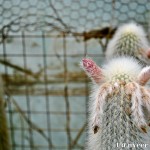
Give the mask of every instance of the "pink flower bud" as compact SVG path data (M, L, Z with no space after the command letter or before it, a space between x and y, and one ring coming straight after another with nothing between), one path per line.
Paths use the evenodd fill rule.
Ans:
M92 79L93 80L97 83L101 83L100 82L102 78L102 72L100 67L98 66L97 65L92 59L88 58L83 58L82 61L83 67L84 69L87 73Z

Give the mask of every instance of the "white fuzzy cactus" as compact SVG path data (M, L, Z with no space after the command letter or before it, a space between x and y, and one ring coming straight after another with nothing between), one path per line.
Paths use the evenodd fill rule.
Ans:
M88 132L88 138L86 148L88 150L126 150L130 149L143 150L143 146L144 144L142 136L141 138L141 133L146 133L146 129L147 125L144 114L142 109L143 105L150 113L150 96L149 89L144 86L150 77L150 67L142 68L139 64L136 59L129 57L122 57L118 58L115 58L111 60L105 65L101 68L97 66L95 62L88 58L84 58L81 63L81 65L84 70L94 83L90 101L89 104L89 109ZM124 143L128 145L123 148L119 145ZM136 148L133 146L137 146Z
M106 51L106 57L109 58L114 56L127 55L132 56L139 60L142 64L150 64L150 50L147 38L144 30L141 26L134 23L129 23L124 25L123 25L119 27L111 41L108 44Z
M110 59L111 58L115 56L119 57L123 55L130 56L131 56L137 59L142 65L144 67L148 65L150 65L150 47L147 40L145 31L144 30L141 26L135 23L128 23L119 27L111 41L108 44L106 52L106 57ZM147 122L150 123L150 116L146 110L145 107L143 107ZM143 82L145 81L140 81ZM144 79L146 79L145 77Z

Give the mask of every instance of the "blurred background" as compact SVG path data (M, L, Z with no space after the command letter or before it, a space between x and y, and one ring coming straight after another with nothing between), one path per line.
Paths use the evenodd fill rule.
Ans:
M0 0L0 71L4 83L6 107L12 147L12 150L79 150L84 149L86 134L86 122L88 114L87 107L90 92L89 91L91 83L80 67L79 63L83 57L87 56L92 58L100 65L104 62L105 56L105 50L108 42L115 32L119 25L132 21L139 23L144 27L149 39L150 33L150 0Z

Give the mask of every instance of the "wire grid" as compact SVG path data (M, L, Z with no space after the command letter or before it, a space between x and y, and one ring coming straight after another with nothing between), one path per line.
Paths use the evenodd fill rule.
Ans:
M5 80L5 84L6 88L11 94L11 99L13 99L11 103L8 103L8 109L10 126L12 143L13 149L38 149L68 149L67 144L69 145L73 144L75 148L76 146L76 141L85 130L86 113L85 109L81 111L70 110L70 103L72 103L73 97L82 101L84 101L81 104L85 107L88 97L84 97L83 95L87 95L87 83L81 88L73 90L68 89L70 85L67 79L67 71L68 73L67 64L67 59L71 57L72 58L77 56L68 56L66 53L66 43L67 37L62 38L64 44L62 48L63 48L63 53L60 57L62 58L63 62L63 76L65 77L56 78L55 81L48 79L49 75L46 69L42 74L42 79L37 79L35 82L32 78L32 75L24 73L13 73L11 78L9 73L10 69L7 65L4 68L5 73L3 76ZM45 38L53 38L51 37L44 37L46 36L44 32L41 33L42 54L27 54L26 45L26 33L22 32L21 36L16 36L23 42L21 43L22 47L22 54L8 54L7 47L5 42L3 42L3 49L4 59L6 63L9 58L15 62L18 58L20 62L21 58L24 65L23 68L26 69L31 65L26 62L29 58L37 60L35 62L40 59L43 63L43 68L47 68L47 59L53 59L57 61L56 56L46 54L45 42ZM75 119L76 117L83 118L80 124L81 128L70 128L70 118L73 115ZM61 103L65 109L53 109L51 105L54 97L56 101L63 101ZM79 79L72 78L70 82L83 82L86 80L79 77ZM35 101L39 101L38 95L39 97L40 95L42 103L42 107L37 106L40 110L36 109L33 105L41 105ZM33 140L39 140L36 136L35 138L36 131L40 135L36 135L43 138L40 144ZM79 136L74 138L72 142L71 142L70 135L71 133ZM61 147L59 139L61 139L65 142ZM56 123L56 128L52 122L59 122L60 123L59 127ZM77 148L81 149L84 147L82 142L82 146L77 146ZM41 86L36 87L35 83L36 84L43 84L41 88ZM29 40L36 37L36 35L30 37ZM64 137L58 138L58 135L62 136L62 131ZM11 36L14 40L17 37ZM61 105L57 102L56 102L56 105ZM41 123L40 119L45 121ZM86 47L84 47L84 51L86 51ZM18 79L19 76L23 79ZM45 119L41 118L42 115ZM64 121L60 118L63 117ZM67 84L63 84L64 81ZM60 85L63 88L59 88ZM83 142L83 136L81 141ZM55 140L58 139L57 143ZM30 135L25 135L28 133ZM83 90L80 92L79 90ZM54 145L51 143L55 143ZM16 137L19 136L19 138ZM65 140L62 139L65 138Z
M142 24L148 31L150 15L150 4L149 0L101 0L51 0L0 0L0 29L1 33L0 58L2 77L5 82L6 96L8 103L7 109L8 115L9 127L11 135L11 142L13 150L35 150L70 149L84 149L84 143L86 127L87 109L89 90L89 81L78 66L79 62L83 56L87 56L94 57L94 60L101 64L104 58L103 51L104 53L108 40L108 34L112 32L104 32L101 38L101 29L108 27L115 27L130 20Z

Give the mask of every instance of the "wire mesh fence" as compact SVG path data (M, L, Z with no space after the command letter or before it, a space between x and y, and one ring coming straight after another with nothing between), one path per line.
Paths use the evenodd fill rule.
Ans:
M6 106L10 133L11 144L13 150L33 150L74 149L84 149L86 133L87 106L88 100L90 83L80 68L79 63L82 57L86 56L93 57L99 64L103 62L105 49L109 40L114 33L119 24L131 21L135 21L144 26L149 33L150 8L150 4L149 0L125 0L63 0L46 0L42 1L38 0L0 0L0 66L0 71L4 82Z

